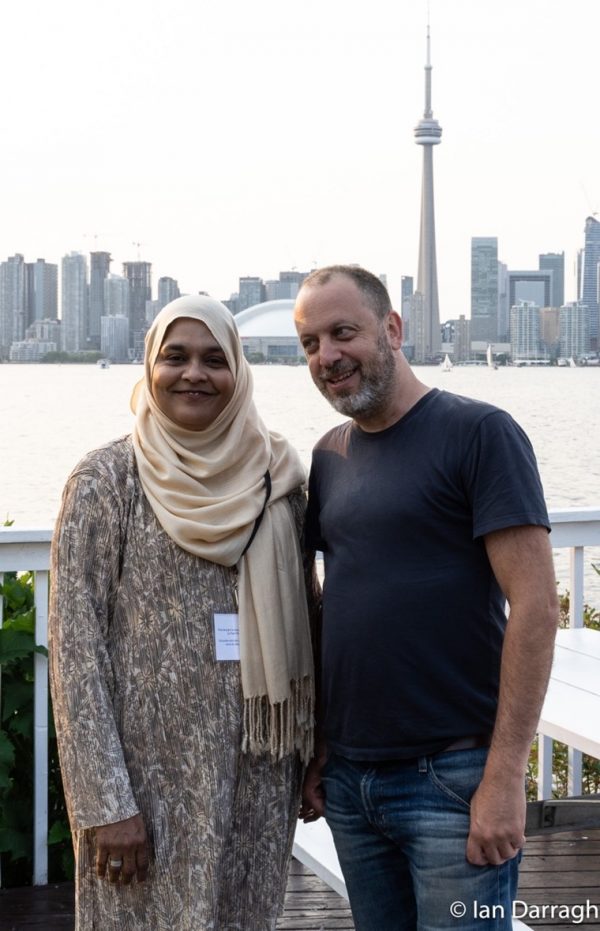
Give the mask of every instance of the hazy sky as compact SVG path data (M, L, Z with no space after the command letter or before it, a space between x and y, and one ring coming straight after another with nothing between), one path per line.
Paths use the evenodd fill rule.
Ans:
M174 0L21 0L3 5L0 69L0 259L16 252L57 262L69 250L107 249L114 255L113 271L121 273L121 262L139 257L152 261L154 286L160 275L173 275L185 291L206 290L222 299L236 289L239 274L274 278L281 269L350 260L387 275L393 300L398 303L401 274L416 274L422 151L413 142L413 129L423 112L426 0ZM566 250L567 298L573 298L575 251L582 243L585 216L600 209L599 1L592 0L431 0L433 109L444 130L434 158L441 319L470 311L470 236L498 235L500 258L512 268L536 268L538 252Z

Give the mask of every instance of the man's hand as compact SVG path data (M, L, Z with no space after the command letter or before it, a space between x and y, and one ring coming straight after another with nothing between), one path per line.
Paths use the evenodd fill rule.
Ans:
M499 865L514 857L525 844L524 832L526 807L524 784L522 779L506 779L486 780L485 775L471 800L471 812L470 833L467 841L466 856L469 862L477 866Z
M146 879L149 863L149 845L143 820L139 813L127 819L95 828L96 848L96 872L99 877L106 878L112 883L117 883L120 879L125 884L130 884L135 875L140 883Z
M322 748L308 765L304 779L302 790L302 801L299 816L305 823L316 821L325 814L325 797L321 779L321 770L327 759L327 752Z

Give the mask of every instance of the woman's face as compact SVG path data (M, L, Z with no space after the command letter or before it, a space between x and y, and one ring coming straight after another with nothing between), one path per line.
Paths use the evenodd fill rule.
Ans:
M230 401L234 391L234 379L227 362L223 350L204 323L190 318L180 318L168 327L152 371L151 386L152 394L161 411L172 421L182 427L192 430L203 430L210 426Z

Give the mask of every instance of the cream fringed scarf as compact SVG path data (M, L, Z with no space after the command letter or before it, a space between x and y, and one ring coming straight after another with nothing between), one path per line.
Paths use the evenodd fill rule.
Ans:
M130 404L136 416L133 439L137 465L143 489L161 526L182 549L223 566L238 565L241 668L244 708L244 749L255 753L270 752L276 759L297 749L305 761L312 753L313 693L312 653L300 548L287 495L305 482L305 473L298 456L283 437L268 432L252 402L252 374L243 354L233 315L219 302L203 295L178 298L160 311L145 339L145 378L135 387ZM181 317L203 321L222 348L236 383L231 401L207 429L194 431L179 426L164 415L151 394L152 370L169 325ZM265 504L265 472L270 472L272 491L258 531L244 556L243 553Z

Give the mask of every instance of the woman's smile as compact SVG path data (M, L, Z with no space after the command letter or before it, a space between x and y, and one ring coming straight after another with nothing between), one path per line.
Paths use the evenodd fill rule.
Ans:
M175 321L167 330L152 372L152 394L161 411L174 423L191 430L203 430L210 426L231 400L234 389L234 379L223 350L204 322L189 318L182 318Z

